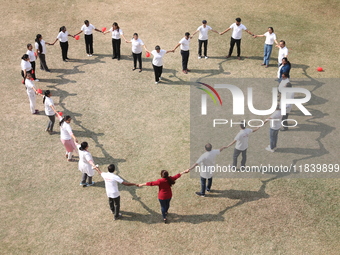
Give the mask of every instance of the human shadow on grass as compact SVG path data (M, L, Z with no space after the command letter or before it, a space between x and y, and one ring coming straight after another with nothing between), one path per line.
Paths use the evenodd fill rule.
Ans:
M267 184L272 181L278 178L274 177L267 180L263 181L261 186L258 191L230 190L221 191L219 190L215 190L206 198L196 198L199 199L209 199L209 197L222 198L226 198L235 200L239 200L234 205L228 206L222 210L215 214L203 213L205 214L199 214L185 215L171 212L171 206L168 217L169 223L179 223L184 222L194 224L198 224L206 222L216 222L225 220L224 214L228 211L234 208L242 205L248 202L256 201L262 199L266 199L270 197L270 195L266 193L265 189ZM136 201L146 210L147 214L138 213L125 211L123 209L121 212L123 216L121 220L130 221L135 221L142 222L148 224L155 224L162 223L162 216L160 212L156 212L145 204L140 197L137 196L136 192L138 188L134 187L130 187L121 185L120 187L120 191L128 191L132 197L132 199ZM97 187L105 187L104 181L96 183ZM120 206L124 209L124 204Z

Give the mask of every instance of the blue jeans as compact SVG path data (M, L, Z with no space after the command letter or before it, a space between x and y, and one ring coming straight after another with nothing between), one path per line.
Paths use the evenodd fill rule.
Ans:
M268 65L269 65L270 58L272 50L272 45L266 44L264 46L264 53L263 64Z
M270 148L272 149L276 148L277 144L279 130L275 130L271 128L270 129Z
M164 219L166 219L166 215L170 206L170 202L171 198L169 199L164 199L166 200L159 199L160 204L161 206L161 210L163 218Z
M204 195L205 195L205 191L208 190L206 191L210 191L212 184L212 178L207 179L202 177L201 178L201 194ZM206 185L206 181L208 180L208 185Z

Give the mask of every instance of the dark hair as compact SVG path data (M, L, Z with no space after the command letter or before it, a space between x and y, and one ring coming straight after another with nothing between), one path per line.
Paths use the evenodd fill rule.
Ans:
M174 183L175 185L175 181L171 178L170 179L169 174L167 170L162 170L161 173L161 177L167 179L169 185L172 186Z
M120 31L119 30L120 28L117 22L115 22L114 21L113 26L116 26L118 28L116 30Z
M155 50L160 50L161 49L159 45L156 45L155 48Z
M27 48L28 48L33 45L29 43L27 44Z
M208 151L211 151L212 149L212 145L209 143L205 145L205 149Z
M115 165L114 164L110 164L108 167L108 171L111 173L113 173L115 170Z
M65 121L71 120L70 119L72 118L68 115L64 117L63 117L61 121L59 123L61 127L62 125Z
M237 18L235 19L237 22L241 22L241 18Z
M280 42L282 42L285 46L286 42L284 40L280 40Z
M85 20L84 23L85 24L89 23L89 21L87 20Z
M273 27L267 27L272 30L273 33L274 31Z
M88 143L86 142L82 142L80 148L79 146L79 150L83 151L88 147Z
M186 31L185 36L190 36L190 34L191 33L187 32Z
M60 33L62 31L67 28L65 26L61 26L59 30Z
M291 65L290 62L289 62L287 57L285 57L281 59L286 61L288 65ZM288 76L286 77L289 77L289 73Z
M44 94L43 101L44 104L45 102L45 98L49 96L51 92L49 91L51 90L46 90Z
M137 36L138 38L138 33L134 33L133 36Z
M245 129L246 128L246 124L244 120L240 125L241 129Z
M38 44L38 49L41 54L43 50L42 45L40 41L40 38L42 38L42 35L41 34L37 34L36 37L35 42L39 43Z
M29 56L28 54L24 54L21 59L24 60L25 60L30 57Z
M205 20L203 20L202 23L205 24L208 22Z

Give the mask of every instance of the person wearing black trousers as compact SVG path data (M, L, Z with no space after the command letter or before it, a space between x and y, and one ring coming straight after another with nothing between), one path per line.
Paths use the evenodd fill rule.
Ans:
M85 40L86 50L87 56L91 57L93 53L93 30L98 31L96 32L104 33L93 26L87 19L86 21L85 19L84 24L81 28L81 31L74 35L74 36L78 35L83 32L84 32L85 36Z
M44 41L42 36L41 34L37 34L36 36L35 43L36 53L40 60L40 68L41 70L45 70L46 72L50 72L50 71L46 63L46 57L45 59L46 49L46 43L47 45L51 45L51 44Z
M190 71L187 66L188 66L189 54L189 49L190 39L193 37L190 37L190 33L188 32L186 32L185 34L185 38L184 36L175 47L173 50L174 51L180 46L182 58L182 69L183 73L187 74Z
M138 38L138 34L136 33L134 33L132 38L131 41L126 41L126 43L131 43L132 45L132 52L134 64L134 69L133 67L132 71L136 70L137 66L137 59L139 63L139 72L142 72L142 45L146 51L146 47L141 39Z
M172 50L168 50L168 51L161 49L159 45L155 46L155 51L154 49L151 53L147 50L145 51L152 54L153 56L152 64L153 66L155 77L155 84L158 84L162 78L161 75L162 75L163 65L163 56L168 53L171 52L175 52Z
M222 35L232 29L233 30L230 43L230 47L228 55L227 54L226 58L230 58L232 54L235 43L237 47L237 56L238 60L241 60L241 45L242 31L244 30L249 34L255 38L255 35L251 32L242 24L241 23L241 18L235 18L236 22L234 23L228 28L224 31L219 34Z
M120 50L121 42L121 38L122 36L124 40L127 41L125 37L124 36L122 29L121 30L117 22L114 22L112 26L109 31L104 32L104 34L111 32L112 34L112 42L113 54L112 59L118 59L118 61L119 61L121 57Z
M65 26L61 26L59 30L59 33L56 39L52 44L53 45L55 44L58 39L60 41L60 45L62 52L62 58L64 62L68 62L69 59L67 55L68 51L68 36L75 37L71 35L66 31L66 27Z

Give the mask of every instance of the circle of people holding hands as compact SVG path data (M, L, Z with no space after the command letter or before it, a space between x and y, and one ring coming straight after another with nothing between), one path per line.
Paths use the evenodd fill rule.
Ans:
M142 72L142 51L144 47L147 57L153 56L152 62L156 85L162 80L163 64L164 55L170 52L174 52L179 46L182 59L182 72L186 74L191 71L188 67L190 48L190 41L196 33L199 33L198 42L198 59L208 59L208 31L222 35L232 30L229 52L226 58L231 58L235 44L237 48L237 58L241 60L241 47L242 31L244 30L254 38L265 37L264 52L262 66L268 67L274 43L279 48L278 59L278 72L277 76L279 83L278 90L284 86L291 86L289 79L289 74L291 66L287 58L288 50L283 39L278 43L273 27L268 27L268 31L263 34L256 35L248 30L241 22L241 18L236 18L235 22L227 29L220 33L210 27L205 19L192 35L187 31L184 36L172 50L163 50L158 44L152 52L147 49L143 42L135 32L131 40L127 40L117 22L113 23L112 27L107 32L104 26L100 31L86 19L78 34L70 35L65 26L60 27L59 33L53 43L45 42L41 34L36 35L34 52L32 44L27 44L27 52L22 56L21 65L21 73L30 103L30 110L32 114L40 114L36 107L36 95L42 95L45 113L48 118L48 122L45 131L50 134L54 134L55 117L59 119L60 133L60 139L65 149L65 159L70 162L75 161L72 152L76 151L79 156L78 169L83 173L80 185L84 187L92 186L96 183L92 179L96 170L103 177L110 208L114 216L114 221L122 217L120 210L120 193L118 187L118 183L128 186L159 186L158 198L161 208L163 221L167 224L167 217L172 195L171 187L175 184L176 180L199 165L207 167L215 165L215 158L223 150L235 144L233 159L233 167L237 167L237 157L242 154L241 167L245 166L249 134L258 130L259 128L253 130L246 127L245 123L240 124L240 131L231 144L214 151L211 144L204 145L206 150L193 166L171 177L168 171L162 170L160 174L161 178L155 181L138 184L127 182L114 173L116 168L114 164L108 165L108 172L102 172L95 163L89 150L89 145L86 141L79 144L77 139L74 135L70 124L72 120L71 116L63 116L62 112L57 112L50 89L43 92L35 87L34 82L40 81L36 76L36 61L39 57L41 70L50 72L46 62L46 45L54 45L59 40L63 61L68 62L68 37L72 37L79 41L79 34L84 33L87 57L93 57L93 30L103 34L112 33L112 59L121 60L121 38L132 46L133 66L132 71L136 71L138 63L139 72ZM212 172L200 172L201 188L197 195L205 198L205 192L211 192L212 182ZM276 150L277 138L281 125L270 127L270 144L266 149L272 152ZM279 107L265 122L273 118L288 119L289 108L286 115L281 117ZM285 127L282 131L289 129Z

